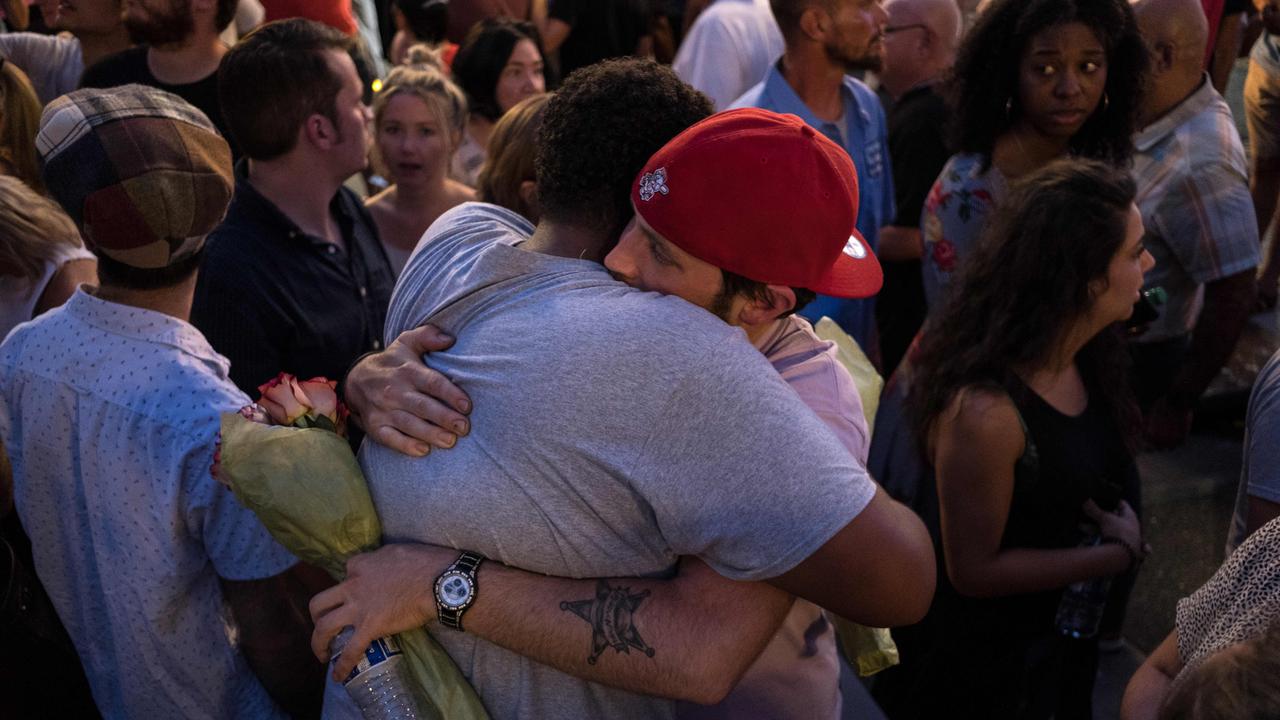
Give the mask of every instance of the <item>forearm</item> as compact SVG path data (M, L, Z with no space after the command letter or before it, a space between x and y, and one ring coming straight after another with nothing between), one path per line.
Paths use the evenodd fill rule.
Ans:
M545 35L547 27L548 15L548 9L547 0L532 0L530 4L529 13L529 21L533 23L540 35Z
M923 252L921 233L918 227L887 226L880 229L878 237L878 244L876 255L880 260L889 261L901 261L918 260L922 258Z
M1221 94L1226 92L1230 75L1240 49L1242 31L1241 14L1235 13L1223 17L1219 26L1219 31L1213 53L1213 58L1211 66L1212 74L1212 84Z
M1254 299L1254 268L1206 285L1203 309L1192 334L1191 344L1185 363L1175 379L1168 394L1168 400L1174 407L1188 409L1192 407L1229 359L1248 319Z
M1177 636L1175 631L1149 656L1134 674L1125 690L1120 709L1120 720L1156 720L1169 691L1173 678L1181 667L1177 655Z
M628 690L707 704L717 702L729 692L766 644L791 605L790 595L764 585L697 576L715 573L700 563L688 563L673 580L605 579L573 580L540 576L494 564L482 570L481 582L497 592L483 592L466 617L466 629L489 641L580 678ZM736 593L702 593L705 579L736 585Z
M582 679L643 693L707 703L716 701L729 691L770 639L792 603L789 595L762 583L738 583L722 577L698 560L686 560L672 579L564 579L526 572L490 560L479 565L474 602L461 618L464 631ZM355 627L349 646L426 624L436 633L458 632L437 623L433 582L459 555L455 549L416 544L395 544L352 558L345 581L312 599L311 612L316 621L312 650L323 658L333 637L346 625ZM353 661L340 658L334 671L341 676Z
M814 603L849 620L872 627L892 627L917 623L929 609L936 582L936 561L928 532L916 514L878 489L866 508L824 545L793 569L767 581L772 585Z
M1097 577L1119 575L1129 567L1130 555L1121 545L1105 544L1096 546L1061 549L1039 549L1013 548L1001 550L986 560L962 564L952 562L952 554L946 551L948 576L959 593L972 597L997 597L1030 593L1061 588L1072 583Z
M222 581L223 590L240 632L239 650L272 699L293 718L319 717L323 693L324 668L311 653L308 641L312 627L307 611L307 600L320 586L316 576L324 574L301 564L277 577L259 581Z
M10 31L21 31L26 30L29 24L29 10L27 2L23 0L4 0L4 8L6 17Z

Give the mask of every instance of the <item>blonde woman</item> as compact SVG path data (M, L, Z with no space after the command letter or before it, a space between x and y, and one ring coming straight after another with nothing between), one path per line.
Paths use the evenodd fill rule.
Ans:
M421 236L434 220L452 207L474 199L474 190L448 176L450 163L466 126L467 108L464 94L434 65L423 63L394 68L373 103L376 152L392 185L366 202L392 266L398 276Z
M14 176L0 176L0 340L17 325L63 304L81 283L97 284L96 259L83 245L75 225L53 202L35 192Z
M44 186L40 178L35 147L35 137L38 129L42 106L26 74L19 67L0 58L0 174L17 177L39 193L44 193Z

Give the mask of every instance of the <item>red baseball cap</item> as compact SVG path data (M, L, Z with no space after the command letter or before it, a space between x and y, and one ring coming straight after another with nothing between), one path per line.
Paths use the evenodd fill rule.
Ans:
M664 146L648 161L633 185L632 198L637 214L661 236L702 261L758 282L804 288L824 295L847 298L871 297L880 289L883 278L878 261L855 226L858 212L858 187L856 170L846 151L795 116L751 108L720 112L690 127Z

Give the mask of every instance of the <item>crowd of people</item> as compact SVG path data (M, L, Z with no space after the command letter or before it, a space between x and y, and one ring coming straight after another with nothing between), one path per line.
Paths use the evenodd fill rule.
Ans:
M0 717L360 717L343 684L362 656L329 648L345 629L349 648L425 625L494 718L842 718L851 692L892 720L921 718L1089 719L1101 648L1119 644L1131 587L1147 554L1137 453L1184 444L1200 397L1228 360L1251 313L1276 305L1280 244L1271 242L1280 191L1280 0L414 0L13 0L0 3L0 636ZM1130 681L1122 718L1280 718L1280 351L1260 373L1248 405L1240 489L1223 567L1168 620L1174 629ZM214 474L221 423L280 373L337 380L385 541L334 578L291 555ZM886 668L841 688L852 632L888 639ZM1247 52L1244 139L1221 92L1231 66Z

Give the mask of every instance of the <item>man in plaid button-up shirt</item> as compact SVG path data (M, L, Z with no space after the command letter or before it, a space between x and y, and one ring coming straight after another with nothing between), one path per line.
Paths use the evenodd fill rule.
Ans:
M1243 149L1229 109L1201 69L1208 27L1196 0L1143 0L1135 10L1152 54L1152 72L1144 108L1144 128L1136 135L1134 173L1139 190L1137 200L1147 232L1145 242L1157 263L1146 279L1149 287L1162 286L1170 296L1159 318L1137 340L1134 347L1136 388L1145 413L1148 440L1159 448L1180 444L1188 432L1194 403L1229 358L1250 311L1254 293L1254 273L1259 261L1259 242Z

